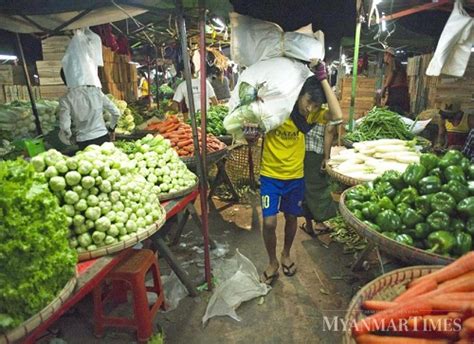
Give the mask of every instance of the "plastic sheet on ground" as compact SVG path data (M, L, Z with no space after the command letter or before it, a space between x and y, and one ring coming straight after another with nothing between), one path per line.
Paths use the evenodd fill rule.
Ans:
M259 275L256 268L252 262L237 250L233 258L224 260L216 264L214 268L214 275L219 282L209 302L204 316L202 320L204 326L210 318L217 316L228 316L240 322L241 318L236 314L236 310L241 303L267 294L271 288L267 285L259 281Z
M171 275L161 276L161 279L165 297L166 309L164 312L169 312L177 308L181 300L185 298L188 294L186 287L182 283L174 272L171 272ZM156 300L157 296L155 293L148 293L148 300L149 304L154 304ZM152 285L152 281L148 282Z

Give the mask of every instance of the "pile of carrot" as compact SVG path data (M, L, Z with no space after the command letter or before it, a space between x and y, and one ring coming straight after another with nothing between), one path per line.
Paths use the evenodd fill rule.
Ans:
M155 122L147 126L146 130L156 131L165 138L170 140L172 146L177 152L180 157L190 157L194 155L194 149L192 129L191 126L180 121L176 115L169 115L163 122ZM220 141L213 134L207 134L207 140L206 144L208 153L214 152L225 148L225 144ZM201 148L201 131L198 127L198 136L200 148Z
M361 304L364 309L374 313L354 324L352 328L352 333L357 343L362 344L408 344L412 343L421 344L431 344L452 343L463 344L474 343L474 252L470 252L447 266L430 274L418 278L409 283L406 290L392 301L367 300Z

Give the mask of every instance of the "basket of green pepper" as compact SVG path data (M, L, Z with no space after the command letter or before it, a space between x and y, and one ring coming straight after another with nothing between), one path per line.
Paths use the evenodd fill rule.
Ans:
M448 151L444 156L438 157L433 154L422 154L419 164L411 164L403 174L393 171L386 172L373 182L359 185L345 191L340 199L340 208L342 216L360 234L376 244L384 251L408 263L444 264L473 249L472 241L474 234L474 165L458 151Z

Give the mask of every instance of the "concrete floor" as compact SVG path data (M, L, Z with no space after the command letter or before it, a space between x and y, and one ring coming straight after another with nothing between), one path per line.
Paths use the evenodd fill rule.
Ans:
M264 300L255 299L241 305L237 312L243 321L238 322L228 317L212 318L205 328L201 323L211 293L203 292L196 298L185 297L176 309L167 313L159 313L155 321L165 334L165 343L246 343L251 342L262 343L341 343L342 332L326 331L323 317L344 316L345 310L352 297L359 287L375 277L377 270L356 274L352 273L349 267L354 260L353 255L344 255L341 244L331 243L327 249L318 239L313 239L299 229L291 252L299 270L294 277L286 277L281 273L279 279ZM210 222L210 231L213 239L220 243L229 245L228 257L233 256L236 249L251 260L260 272L266 267L267 260L260 232L260 219L259 210L247 205L227 204L214 199L214 204L221 210L211 209ZM132 343L136 340L132 331L108 329L104 338L99 340L93 336L92 306L90 297L86 297L72 313L63 316L52 328L58 332L57 336L68 343ZM190 221L185 229L182 245L173 249L181 261L200 260L202 256L189 248L200 244L200 235L195 225ZM190 265L187 269L199 284L203 281L202 263ZM278 247L281 251L283 228L283 219L279 216L278 227ZM159 260L163 275L169 274L169 268L165 261ZM49 339L44 338L41 342L48 343Z

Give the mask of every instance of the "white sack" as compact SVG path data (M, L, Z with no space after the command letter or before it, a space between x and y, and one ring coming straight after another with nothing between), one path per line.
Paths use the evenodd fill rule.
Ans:
M461 2L457 0L454 5L453 10L447 22L441 35L434 55L427 69L426 74L430 76L438 76L442 73L448 75L459 77L463 76L469 61L474 40L473 20L463 8Z
M291 59L283 57L279 57L268 60L259 62L249 67L242 73L236 86L232 92L229 102L229 113L224 120L224 126L229 133L241 137L243 124L248 123L256 123L266 132L276 128L289 118L291 112L297 100L298 96L305 81L309 76L313 75L306 65ZM257 88L262 85L259 89L258 96L258 100L253 102L248 106L239 107L240 103L239 91L240 86L243 82L247 83Z
M102 86L98 74L98 67L103 65L102 50L102 46L100 37L88 28L74 30L74 35L69 44L62 61L62 65L68 86L69 88L80 86L95 86L101 88Z
M276 57L285 56L309 62L312 59L324 59L324 41L322 31L312 35L312 26L306 26L295 32L284 32L281 27L274 23L269 22L238 14L234 12L229 14L231 26L231 56L234 61L243 66L250 66L257 62Z

